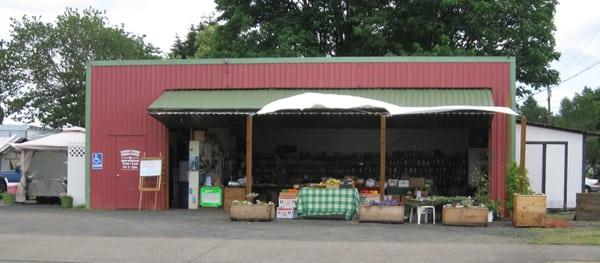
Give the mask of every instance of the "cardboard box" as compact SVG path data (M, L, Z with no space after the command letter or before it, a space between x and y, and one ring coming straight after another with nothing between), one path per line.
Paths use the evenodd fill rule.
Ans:
M409 187L424 187L425 185L425 181L423 177L414 177L409 179Z
M361 195L360 193L361 202L365 203L369 203L373 201L380 201L380 194L366 194L362 193Z
M224 196L223 207L225 211L230 211L231 203L235 200L241 201L245 200L245 196L246 196L244 187L225 187L224 190Z
M408 180L399 180L398 183L398 187L406 188L410 187L410 181Z
M293 199L279 198L278 207L281 208L287 209L291 209L296 207L296 199Z
M280 192L278 198L283 199L296 199L298 195L298 192Z
M277 218L280 219L292 219L296 218L294 209L278 208L277 209Z
M194 130L192 134L192 140L198 141L202 141L202 142L206 140L206 132L202 130Z

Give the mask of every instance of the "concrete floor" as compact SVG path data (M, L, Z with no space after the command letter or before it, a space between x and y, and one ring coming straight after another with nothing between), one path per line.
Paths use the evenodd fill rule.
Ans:
M86 211L71 209L61 209L56 206L27 205L23 206L0 206L0 261L113 262L117 261L160 262L271 262L396 262L400 261L423 262L537 262L566 261L600 261L600 247L572 246L535 246L526 244L519 237L529 230L510 227L510 222L495 222L486 227L455 227L436 225L358 223L354 221L320 220L283 220L272 222L231 222L225 212L216 209L153 211Z

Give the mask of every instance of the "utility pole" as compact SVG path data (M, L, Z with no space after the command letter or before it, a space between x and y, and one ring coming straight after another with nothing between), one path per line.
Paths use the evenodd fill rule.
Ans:
M551 86L548 86L547 89L547 112L546 121L546 125L549 125L550 123L550 119L552 115L551 108Z

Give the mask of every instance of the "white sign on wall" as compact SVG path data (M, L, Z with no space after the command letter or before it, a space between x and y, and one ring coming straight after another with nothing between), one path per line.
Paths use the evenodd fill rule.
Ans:
M120 151L121 170L139 170L140 156L140 152L139 150L131 149L126 149Z

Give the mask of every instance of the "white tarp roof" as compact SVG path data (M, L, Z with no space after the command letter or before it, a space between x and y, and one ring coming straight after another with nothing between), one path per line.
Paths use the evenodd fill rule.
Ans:
M457 111L472 111L495 112L513 115L519 115L511 109L506 107L453 105L449 106L419 107L403 107L393 104L377 100L355 96L331 94L315 93L309 92L273 101L265 106L256 113L259 114L265 114L285 110L325 109L384 109L392 115L401 115L420 114L435 113Z
M56 134L51 135L34 140L29 141L21 143L15 143L11 144L14 148L21 150L67 150L69 144L85 144L85 129L78 127L74 127L70 128L63 129L63 132Z
M22 138L16 135L12 135L11 137L6 137L0 138L0 153L2 153L9 148L11 144L19 141L23 139Z

